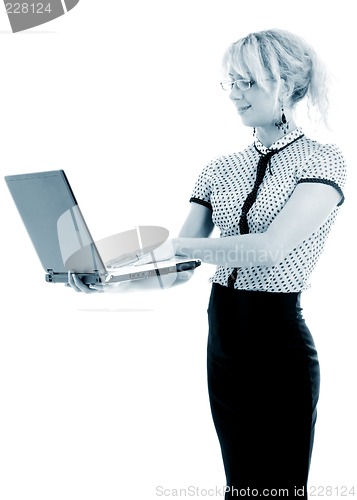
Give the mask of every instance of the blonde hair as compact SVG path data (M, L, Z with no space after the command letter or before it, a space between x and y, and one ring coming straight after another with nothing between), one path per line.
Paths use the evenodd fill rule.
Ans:
M281 77L291 90L290 95L290 102L293 107L307 96L308 101L309 117L311 105L318 111L319 118L328 126L328 110L329 106L328 91L330 76L324 64L310 45L303 38L284 30L272 29L250 34L229 46L224 55L222 61L224 75L228 76L228 68L231 67L244 78L255 81L264 89L269 90L266 82L267 76L279 82Z

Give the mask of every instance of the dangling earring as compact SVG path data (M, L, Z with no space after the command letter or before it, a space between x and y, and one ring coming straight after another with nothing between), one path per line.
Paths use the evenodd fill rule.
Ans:
M279 130L282 129L284 134L284 136L289 128L289 123L286 118L284 110L284 105L282 101L281 108L281 120L276 122L275 121L275 125Z
M256 127L254 127L253 132L253 138L256 138Z

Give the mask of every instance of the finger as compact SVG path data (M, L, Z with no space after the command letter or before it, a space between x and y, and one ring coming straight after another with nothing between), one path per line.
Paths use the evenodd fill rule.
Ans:
M130 265L137 262L138 261L138 257L135 257L135 258L128 259L130 258L124 260L124 261L117 262L111 266L109 267L118 268Z
M89 285L89 289L97 292L103 293L105 291L106 287L105 285Z
M187 280L191 278L191 273L188 271L182 271L177 273L177 277L182 280Z
M134 263L134 266L137 267L144 265L153 263L153 261L149 258L146 259L144 258Z
M81 290L77 287L75 282L74 279L73 275L69 272L68 273L68 282L67 286L69 286L76 292L81 292Z
M124 265L127 261L131 259L133 257L126 256L121 258L115 259L113 259L105 263L106 266L111 267L115 267Z
M141 252L131 252L129 253L123 254L117 258L114 258L107 262L106 261L106 266L111 267L116 267L114 268L121 267L127 265L129 265L137 261Z
M85 285L82 281L76 274L72 274L75 287L76 287L79 292L82 292L86 294L95 293L98 291L96 290L92 290L88 287L90 286Z
M152 263L154 262L152 254L148 254L143 256L138 258L138 259L134 264L134 266L138 266Z
M94 286L90 285L89 286L85 285L82 281L76 274L71 274L69 271L68 276L68 283L65 284L65 286L70 287L76 292L81 293L86 293L86 294L90 293L103 292L104 290L102 286L100 285L92 285Z
M74 281L76 285L79 289L82 292L86 294L95 293L95 291L90 289L89 286L85 285L82 281L78 276L74 274L73 277L74 277Z

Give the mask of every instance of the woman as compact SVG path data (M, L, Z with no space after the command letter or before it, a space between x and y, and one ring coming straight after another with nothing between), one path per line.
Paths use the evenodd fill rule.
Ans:
M218 266L212 280L212 289L208 308L209 332L207 353L209 394L212 414L221 447L227 482L225 499L248 496L307 498L307 483L314 437L320 381L319 362L313 338L302 316L300 302L301 292L309 288L309 277L323 249L332 225L344 200L345 164L341 153L335 145L323 145L306 137L295 122L294 113L297 103L307 97L325 121L327 114L327 78L323 66L310 46L302 39L288 32L275 29L248 35L230 46L224 56L226 80L220 84L227 91L244 125L254 129L254 143L241 152L215 159L200 174L191 197L191 211L178 237L159 247L155 253L156 260L164 260L176 254L196 258ZM69 282L75 290L90 291L72 274ZM209 238L215 225L220 229L220 238ZM151 260L145 256L137 264L145 264ZM132 284L127 284L123 290L129 290Z

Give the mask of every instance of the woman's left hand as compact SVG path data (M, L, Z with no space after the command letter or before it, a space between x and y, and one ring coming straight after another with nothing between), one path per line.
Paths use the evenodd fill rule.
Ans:
M136 262L135 262L134 266L138 266L151 263L153 262L157 262L169 260L175 257L175 239L171 239L166 241L161 245L151 252L147 254L142 257Z
M93 285L94 286L90 285L89 286L83 283L81 279L74 273L68 272L68 282L65 286L71 287L74 291L78 292L82 292L86 294L102 292L104 292L104 288L103 286L98 284L97 286Z

